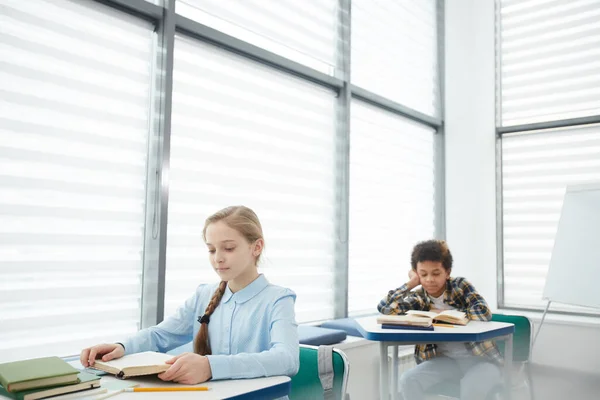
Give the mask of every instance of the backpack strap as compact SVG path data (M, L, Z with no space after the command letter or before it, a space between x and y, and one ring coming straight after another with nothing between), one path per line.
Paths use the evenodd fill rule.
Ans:
M318 369L319 377L323 390L323 396L324 400L334 400L333 384L334 380L333 359L333 346L322 345L318 347Z

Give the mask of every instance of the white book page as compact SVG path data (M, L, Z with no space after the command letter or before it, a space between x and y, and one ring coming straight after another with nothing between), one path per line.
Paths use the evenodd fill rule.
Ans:
M408 310L406 313L407 315L420 316L425 316L431 318L433 318L438 315L438 313L431 311L412 310Z
M138 367L158 365L162 365L166 363L164 362L174 357L172 355L155 352L141 352L143 353L130 354L118 359L105 362L100 361L96 361L96 364L111 366L120 370L130 367Z
M466 316L464 312L455 310L446 310L442 312L441 311L440 315L447 315L458 319L462 319Z

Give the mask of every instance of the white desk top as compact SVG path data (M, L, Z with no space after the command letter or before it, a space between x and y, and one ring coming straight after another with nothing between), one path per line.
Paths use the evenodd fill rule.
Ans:
M274 399L288 395L291 387L291 379L286 376L276 376L274 377L248 379L213 381L197 385L210 387L210 391L184 392L161 392L139 393L123 392L110 397L111 400L123 400L170 399L174 398L179 399L211 400L226 399L244 400L255 399ZM123 382L135 382L140 383L140 387L159 387L180 386L176 384L162 381L156 377L139 377L141 378L123 380ZM106 393L93 396L78 397L78 399L85 400L105 397ZM118 380L112 376L104 375L101 382ZM8 399L10 398L0 395L0 399ZM61 396L55 398L59 400Z
M440 327L434 327L434 331L384 329L377 322L377 316L371 316L356 319L360 331L366 339L375 341L392 342L401 342L413 344L426 343L453 342L467 342L487 340L514 333L514 324L499 322L470 321L466 326Z

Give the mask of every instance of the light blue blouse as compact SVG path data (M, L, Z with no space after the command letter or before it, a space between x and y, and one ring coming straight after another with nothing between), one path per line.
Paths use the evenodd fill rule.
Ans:
M262 274L243 289L233 294L228 286L220 303L210 318L209 326L209 338L212 354L207 356L212 370L212 380L227 379L249 378L280 375L294 376L299 369L299 341L294 309L296 294L289 289L270 284ZM194 294L175 313L156 326L141 330L135 335L122 342L125 347L126 354L148 351L166 352L193 340L200 327L198 318L203 315L207 305L218 285L199 285Z

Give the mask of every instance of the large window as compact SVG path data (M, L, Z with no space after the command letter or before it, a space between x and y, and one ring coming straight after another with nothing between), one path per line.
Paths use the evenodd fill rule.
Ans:
M224 207L241 203L255 209L263 225L267 247L260 267L270 281L297 292L296 313L300 323L374 312L376 303L387 290L404 282L411 248L415 242L444 234L438 228L440 165L442 114L438 68L440 36L438 0L300 0L134 0L0 0L0 362L46 355L75 355L84 347L98 342L117 341L170 315L200 284L216 282L201 235L205 217ZM406 259L389 262L384 254L390 247Z
M437 116L440 111L438 72L438 33L437 26L438 14L435 0L398 0L392 1L352 0L352 33L351 37L352 53L352 83L386 98L428 115Z
M501 56L501 126L562 120L572 118L598 115L600 111L600 58L598 21L600 17L600 3L596 0L562 1L545 2L537 0L509 1L503 0L501 4Z
M503 281L500 302L502 306L539 309L545 304L542 295L566 186L600 181L600 94L600 61L598 55L600 3L595 1L551 2L529 1L501 1L499 43L500 112L498 126L501 154L502 219L499 224L501 228L502 264ZM553 309L574 310L574 308L555 305Z
M410 120L390 110L353 99L350 116L350 164L348 271L348 311L350 315L373 313L379 300L391 289L398 287L407 281L411 248L419 241L430 239L444 232L436 232L435 215L435 185L443 183L435 181L436 130L420 121ZM428 116L435 117L440 113L438 67L438 12L435 1L387 1L353 0L352 5L352 56L351 81L354 89L361 100L363 90ZM399 259L391 257L392 253L401 255Z
M434 179L434 130L417 123L358 101L353 101L352 108L350 154L350 176L349 299L349 314L354 315L373 313L379 300L391 289L407 282L411 249L416 242L434 237L435 232Z
M84 347L94 343L115 340L139 329L145 210L152 33L150 24L95 3L74 1L49 2L0 0L0 31L0 201L0 361L43 356L76 354Z
M181 15L254 45L308 66L325 73L333 74L335 69L335 61L337 41L336 28L338 9L338 0L267 1L261 0L178 0L176 4L176 12Z
M600 181L600 126L594 126L557 129L532 133L505 135L502 140L504 261L504 305L509 306L543 306L542 295L565 191L567 185L592 183Z
M271 282L292 288L297 294L296 313L300 322L333 318L335 229L335 160L334 93L255 62L185 37L176 37L175 53L171 165L167 261L166 314L182 303L199 283L216 281L217 276L210 266L201 234L205 218L224 206L242 204L251 208L258 214L264 229L266 248L261 269Z

